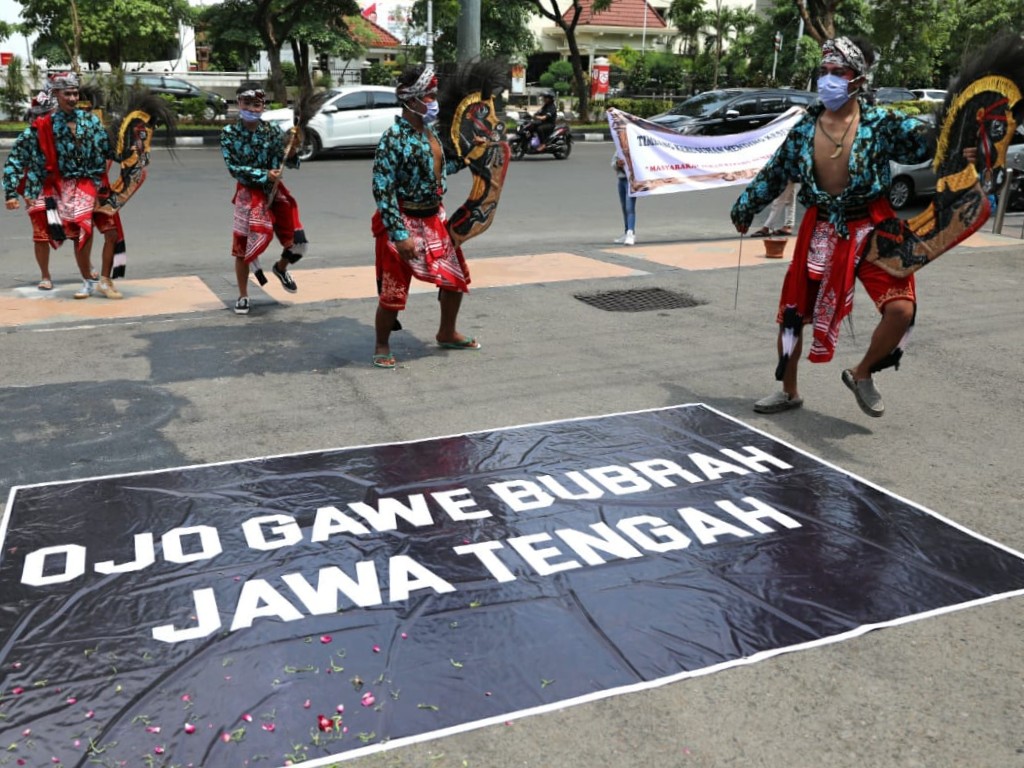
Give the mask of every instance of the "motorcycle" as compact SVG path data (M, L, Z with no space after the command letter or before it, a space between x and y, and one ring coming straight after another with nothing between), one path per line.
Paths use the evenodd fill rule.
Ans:
M516 129L509 138L512 160L519 160L528 155L552 154L557 159L562 160L568 158L572 150L573 141L569 125L563 122L556 123L555 127L542 150L540 137L537 133L538 123L530 117L519 121Z

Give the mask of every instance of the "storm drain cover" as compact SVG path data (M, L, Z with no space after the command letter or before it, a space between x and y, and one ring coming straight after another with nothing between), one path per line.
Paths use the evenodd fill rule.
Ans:
M574 294L575 298L587 304L606 311L621 312L637 312L668 309L687 308L701 305L707 303L684 292L676 292L658 288L645 288Z

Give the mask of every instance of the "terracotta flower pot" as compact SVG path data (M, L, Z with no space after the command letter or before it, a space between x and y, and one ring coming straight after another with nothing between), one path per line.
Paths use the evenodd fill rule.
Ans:
M786 239L776 239L768 238L763 241L765 248L765 254L766 258L783 258L787 241Z

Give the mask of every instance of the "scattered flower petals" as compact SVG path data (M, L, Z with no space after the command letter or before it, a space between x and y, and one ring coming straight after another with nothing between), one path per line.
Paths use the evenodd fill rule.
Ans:
M319 714L317 720L319 729L324 732L329 731L333 729L333 721L329 718L322 714Z
M328 635L322 635L320 638L320 642L323 644L327 644L331 643L333 639L332 636Z
M373 652L376 653L380 653L381 649L380 645L375 644L372 648Z
M274 723L263 723L261 726L264 731L270 732L274 732L276 727Z
M190 702L191 698L189 694L183 694L181 697L181 701L186 702Z
M487 697L488 697L492 696L492 692L490 691L485 691L484 695Z
M303 706L305 709L309 709L311 706L311 700L308 699L304 701Z
M66 701L68 705L73 705L77 703L77 698L73 697L68 697Z
M158 726L146 726L146 732L155 734L160 733L162 727Z
M17 670L21 669L23 663L19 662L15 662L11 664L12 669Z
M247 714L243 714L241 719L249 723L253 722L253 718L251 714L245 713Z
M187 734L193 734L196 730L196 726L192 723L186 723L184 726L184 732Z
M23 729L22 736L26 738L30 736L32 732L30 728Z
M85 719L90 719L94 718L95 714L94 710L88 710L85 714Z
M338 706L337 704L336 710L339 714L343 714L345 710L345 708L343 704L339 704Z
M368 691L362 695L361 703L363 707L370 707L374 705L376 701L374 696L372 692Z
M20 695L24 692L24 688L19 686L12 689L12 693L15 695Z
M229 733L225 732L220 735L220 740L225 743L229 743L231 740L231 736Z
M156 746L154 749L154 754L158 755L162 755L165 751L164 747L160 746Z
M401 634L401 638L403 639L407 639L408 636L406 632L402 632Z

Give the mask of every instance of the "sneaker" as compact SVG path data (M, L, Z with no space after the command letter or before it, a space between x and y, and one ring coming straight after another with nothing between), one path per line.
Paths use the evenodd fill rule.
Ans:
M769 396L755 402L753 409L755 412L765 414L773 414L801 407L802 405L802 398L798 397L792 397L787 393L783 391L779 391Z
M242 315L248 314L250 310L250 306L248 297L239 297L235 303L234 308L234 313Z
M617 244L623 244L625 241L627 236L625 232L623 234L616 238L613 242Z
M277 276L285 290L292 293L297 292L297 285L287 270L280 270L277 264L275 263L272 268L273 274Z
M632 230L628 230L624 235L623 244L629 246L635 245L635 235Z
M852 370L847 369L842 372L842 381L854 394L859 406L864 413L872 417L881 417L884 413L884 405L881 395L875 387L872 378L860 380L854 379Z
M94 280L84 279L81 287L73 295L74 299L86 299L93 295L97 284Z
M94 292L108 299L123 299L123 294L116 289L109 278L101 278L95 287Z

